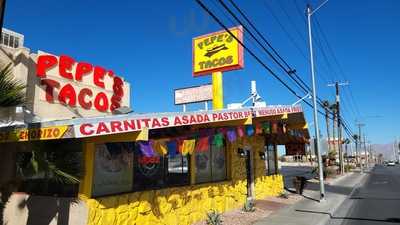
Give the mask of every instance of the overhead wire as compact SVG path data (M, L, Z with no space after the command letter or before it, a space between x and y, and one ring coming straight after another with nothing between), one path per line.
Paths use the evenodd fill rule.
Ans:
M200 0L196 0L196 1L199 5L204 10L222 27L251 55L259 64L263 67L275 78L294 95L298 98L302 100L305 104L311 107L313 107L312 105L300 96L288 85L270 68L250 49L241 41L234 35L232 33L220 19ZM318 109L318 113L325 115L325 114Z

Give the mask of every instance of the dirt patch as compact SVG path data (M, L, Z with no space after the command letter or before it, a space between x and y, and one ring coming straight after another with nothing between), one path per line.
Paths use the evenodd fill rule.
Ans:
M223 225L248 225L252 224L258 220L267 217L277 211L281 209L289 206L297 202L304 197L294 194L288 194L287 198L275 197L269 197L265 199L255 201L255 212L244 212L241 208L226 212L222 214ZM206 221L200 221L192 225L207 225Z

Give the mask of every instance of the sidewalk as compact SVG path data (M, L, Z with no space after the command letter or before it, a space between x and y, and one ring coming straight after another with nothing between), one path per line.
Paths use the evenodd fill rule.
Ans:
M362 174L358 172L353 172L332 180L328 180L325 185L326 195L325 201L321 202L318 201L319 197L319 185L317 180L310 180L303 194L305 199L287 208L282 209L271 215L257 221L253 224L260 225L323 225L328 221L330 217L343 202L351 193L362 181L366 177L366 173Z

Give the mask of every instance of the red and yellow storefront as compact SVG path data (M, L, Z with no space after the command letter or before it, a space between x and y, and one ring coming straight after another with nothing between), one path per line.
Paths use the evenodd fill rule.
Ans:
M214 210L221 212L242 207L247 198L260 199L270 196L277 196L283 192L283 180L277 168L277 144L305 144L309 137L301 106L254 108L252 109L205 111L185 113L126 115L69 121L63 138L76 139L81 143L84 171L77 196L86 206L88 211L86 224L190 224L206 218L208 212Z

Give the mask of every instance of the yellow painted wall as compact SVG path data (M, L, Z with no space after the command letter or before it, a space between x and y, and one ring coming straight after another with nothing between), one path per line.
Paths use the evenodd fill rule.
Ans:
M234 143L228 144L227 148L230 155L229 169L230 173L228 176L232 179L222 182L188 186L149 191L131 193L86 200L89 210L88 224L93 225L125 225L132 224L145 225L149 224L154 225L158 224L185 225L193 223L206 218L207 212L214 209L220 212L242 207L245 201L247 192L246 185L245 159L239 157L235 150L239 147L251 147L255 154L255 189L256 199L263 198L269 196L278 196L283 190L283 180L281 175L265 176L265 163L258 155L258 151L263 151L264 141L262 137L253 137L238 140Z

